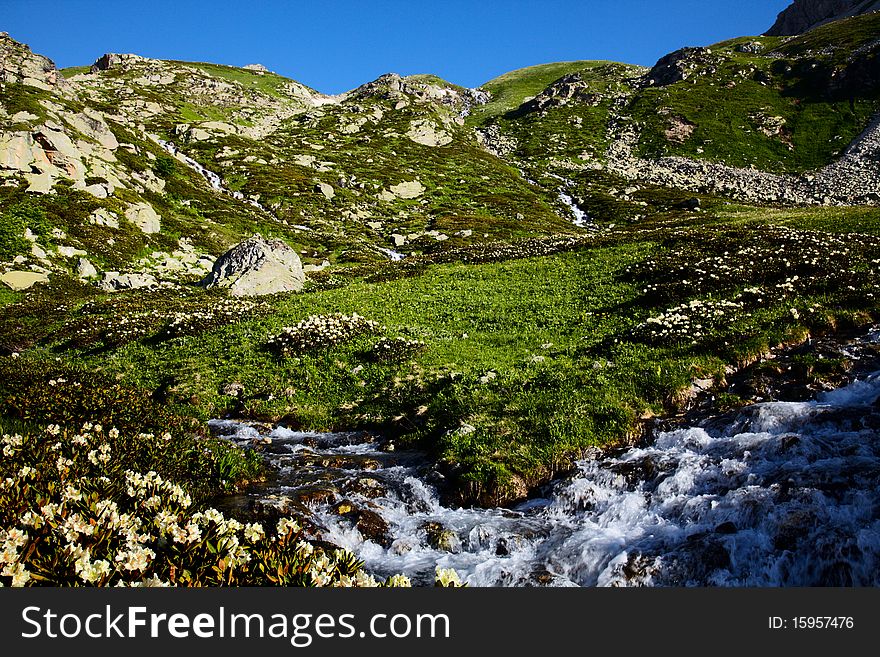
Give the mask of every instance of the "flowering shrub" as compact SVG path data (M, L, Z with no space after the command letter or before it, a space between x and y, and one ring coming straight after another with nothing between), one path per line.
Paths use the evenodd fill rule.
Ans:
M396 575L381 583L363 571L361 562L346 551L321 549L304 540L300 524L293 518L281 518L274 527L240 522L212 508L197 510L188 491L151 470L144 473L130 469L121 470L117 463L126 438L116 430L89 423L74 432L51 424L42 435L3 434L0 458L0 584L18 586L41 584L73 586L174 586L262 585L327 586L410 586L408 578ZM438 569L436 578L439 586L458 585L457 574ZM128 439L162 446L173 438L143 434Z
M633 337L655 343L688 341L694 343L742 332L743 327L754 323L763 311L780 306L790 319L823 325L828 321L820 307L863 309L874 303L876 286L880 281L880 238L858 234L839 235L776 228L753 228L748 230L679 231L667 236L672 248L627 270L627 276L641 286L642 300L646 305L692 299L653 315L632 330Z
M308 352L339 344L353 339L359 336L379 332L382 327L375 321L366 319L356 313L349 315L339 313L330 315L312 315L292 327L286 327L277 335L269 339L267 343L268 347L280 355L285 356Z
M381 362L386 362L401 361L410 358L426 347L424 341L410 339L402 337L390 338L382 337L371 347L368 353L368 357L373 360Z
M264 302L232 298L218 300L216 303L197 309L170 313L168 323L159 336L170 338L193 335L228 324L255 317L268 312L270 306Z
M71 347L119 346L153 336L160 340L198 334L211 329L252 318L268 312L270 308L268 303L244 299L228 298L196 293L175 294L142 292L136 297L122 293L105 300L88 302L79 309L77 315L57 332L56 338L66 338L66 346Z
M44 364L28 362L20 359L0 359L0 393L5 394L3 412L7 417L44 424L50 423L77 427L85 417L102 426L116 426L122 434L115 438L114 465L123 469L157 469L162 475L185 485L192 491L211 495L242 480L256 478L261 470L258 455L238 449L224 441L193 436L194 420L176 414L166 406L156 402L147 390L130 387L96 373L70 368L47 369ZM167 440L158 441L137 439L140 434L171 437Z

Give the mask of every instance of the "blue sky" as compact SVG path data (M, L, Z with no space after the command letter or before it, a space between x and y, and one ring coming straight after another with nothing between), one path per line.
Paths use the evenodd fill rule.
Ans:
M239 66L257 62L328 94L346 91L390 71L402 74L432 73L464 86L476 86L504 72L534 64L579 59L606 59L650 66L666 52L688 45L707 45L727 38L764 32L791 0L487 0L479 1L327 0L248 0L0 0L0 29L54 60L59 67L90 64L105 52L132 52L149 57L212 62Z

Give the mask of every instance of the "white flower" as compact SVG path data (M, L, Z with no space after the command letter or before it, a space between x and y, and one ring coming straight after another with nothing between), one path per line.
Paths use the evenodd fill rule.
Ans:
M7 565L2 571L2 575L11 577L12 579L11 585L14 587L22 587L30 580L31 576L30 572L26 570L25 566L20 563Z
M365 588L370 588L377 587L378 583L374 577L361 570L354 575L354 583L356 587Z
M245 526L243 535L246 540L252 543L255 543L265 537L265 531L260 523L250 523Z
M148 548L137 546L125 552L122 552L116 555L115 561L122 562L122 566L125 570L132 571L145 572L151 562L156 556L155 552Z
M170 587L172 584L162 581L157 575L153 575L153 577L145 580L141 583L143 587L151 588L156 587Z
M297 533L300 529L299 524L293 518L282 518L278 520L276 529L279 536L286 536L290 533Z
M82 500L82 493L76 488L72 485L68 484L65 489L62 495L62 499L65 501L78 501Z
M171 531L172 527L175 527L177 522L177 516L165 510L161 510L156 516L153 521L155 526L159 529L161 533L167 533Z
M403 575L398 574L392 576L388 578L386 584L391 587L403 587L408 588L412 586L411 581L409 578Z
M90 561L90 554L87 549L75 563L75 570L82 580L89 583L99 581L105 576L110 573L110 563L105 560Z
M6 532L6 536L5 540L7 546L22 547L27 543L29 537L27 533L17 528L12 528Z
M447 568L442 568L438 566L435 571L435 582L441 586L446 587L460 587L462 583L457 572L453 569Z

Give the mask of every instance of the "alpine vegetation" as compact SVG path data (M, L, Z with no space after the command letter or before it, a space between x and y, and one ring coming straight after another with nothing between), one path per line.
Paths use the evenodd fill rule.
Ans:
M876 585L877 425L880 301L880 15L872 3L797 0L766 34L675 50L649 68L605 61L556 62L511 71L472 90L432 75L387 75L332 96L267 70L107 53L92 64L63 70L4 32L0 41L0 584L73 586Z

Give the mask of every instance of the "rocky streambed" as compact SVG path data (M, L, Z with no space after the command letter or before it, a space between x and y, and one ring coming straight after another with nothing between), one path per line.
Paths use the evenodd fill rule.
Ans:
M539 496L512 508L454 508L441 503L442 477L421 454L397 452L379 437L361 433L302 433L279 427L221 420L210 423L214 432L238 443L258 446L275 469L274 478L259 488L229 500L227 504L299 513L309 520L312 537L353 550L377 574L405 573L418 582L430 583L436 565L455 568L471 586L880 586L880 372L868 373L852 368L857 377L836 389L815 393L807 386L799 394L813 394L809 399L761 402L723 413L710 406L659 425L644 445L595 454L577 464L575 474L547 486ZM875 364L877 333L840 347L864 370ZM797 396L784 375L778 389ZM772 390L756 383L753 388L773 397ZM792 369L782 360L778 369L788 373ZM740 379L731 386L748 386Z

